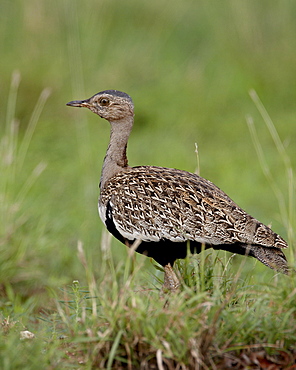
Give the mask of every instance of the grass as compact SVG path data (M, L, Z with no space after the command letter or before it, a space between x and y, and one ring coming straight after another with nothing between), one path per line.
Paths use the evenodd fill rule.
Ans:
M295 73L295 6L289 1L250 2L243 4L228 0L222 4L186 1L182 5L151 1L145 4L130 0L123 3L116 0L98 2L89 1L82 8L77 1L62 1L53 5L47 1L2 2L0 29L2 82L0 92L2 107L0 111L0 203L0 312L2 327L0 334L0 369L124 368L131 369L208 369L275 367L287 369L295 364L295 277L279 275L252 260L222 252L208 251L178 262L176 267L182 281L181 294L161 298L162 269L147 258L128 254L125 248L107 234L98 220L96 208L100 167L108 141L109 127L89 112L68 111L64 103L73 99L85 98L100 90L111 88L121 89L131 94L136 105L136 122L129 145L130 165L151 164L197 171L223 189L251 214L267 224L289 241L288 260L294 267L295 225L295 147L293 143L296 93L291 78ZM19 339L26 329L35 335L34 339Z

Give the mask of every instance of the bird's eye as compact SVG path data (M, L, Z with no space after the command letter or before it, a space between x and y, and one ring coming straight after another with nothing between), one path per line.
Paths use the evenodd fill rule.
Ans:
M109 99L105 98L102 98L99 102L101 106L105 106L109 105Z

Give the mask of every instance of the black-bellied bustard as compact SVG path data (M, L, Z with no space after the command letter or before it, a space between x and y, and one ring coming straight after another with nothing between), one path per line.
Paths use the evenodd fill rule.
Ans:
M129 247L137 240L141 241L136 251L153 258L164 267L165 272L164 287L173 291L178 289L179 282L172 268L176 259L185 258L189 247L192 253L200 253L203 244L208 248L220 249L254 257L270 268L286 273L288 272L287 262L282 250L288 246L286 242L269 228L245 212L221 190L211 182L195 174L180 170L153 166L129 167L126 152L127 144L134 120L134 106L129 94L114 90L105 90L85 100L73 101L66 104L75 107L85 107L110 122L111 128L110 140L103 165L100 183L99 214L107 228L116 238Z

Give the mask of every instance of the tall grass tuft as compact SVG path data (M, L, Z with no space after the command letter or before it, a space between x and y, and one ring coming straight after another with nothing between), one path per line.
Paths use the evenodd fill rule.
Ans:
M30 215L28 211L26 202L29 193L38 179L46 168L46 163L41 161L29 173L25 164L29 147L37 124L44 106L50 94L50 89L43 89L33 111L23 137L19 132L19 123L15 117L17 95L21 77L19 72L15 71L12 76L8 101L5 132L0 143L0 199L1 203L0 212L0 253L1 257L0 262L0 282L5 285L25 279L26 274L24 264L28 248L34 246L34 236L26 235L26 226L30 221ZM31 271L30 279L33 279L34 273Z
M210 369L219 364L220 368L226 368L228 358L239 359L240 353L244 353L245 358L251 355L251 351L264 350L275 362L279 353L285 352L290 356L296 336L292 323L295 319L296 290L291 290L286 282L289 277L284 276L280 279L263 284L254 284L252 274L244 271L244 261L236 272L232 265L232 258L224 260L218 252L205 256L205 265L201 269L200 262L196 258L179 261L176 267L183 280L181 293L168 296L159 296L160 285L156 289L153 280L141 278L141 271L136 268L127 276L126 267L132 264L133 256L129 255L117 266L109 253L104 278L95 282L90 278L88 287L80 286L78 280L63 290L62 296L57 303L57 313L47 315L46 321L61 342L58 350L71 354L65 362L74 364L79 362L90 368L110 369L124 367L131 369L139 368L146 369L155 368ZM91 276L91 266L80 250L79 254L85 268L86 275ZM205 279L204 284L200 284L200 279ZM90 290L97 292L94 297Z

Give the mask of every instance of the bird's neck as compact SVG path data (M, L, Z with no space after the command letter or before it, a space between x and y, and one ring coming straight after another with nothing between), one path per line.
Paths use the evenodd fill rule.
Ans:
M126 153L128 139L133 125L133 117L129 117L123 120L118 120L110 123L111 127L110 139L107 151L104 159L101 176L100 185L100 189L102 190L109 179L129 166Z

